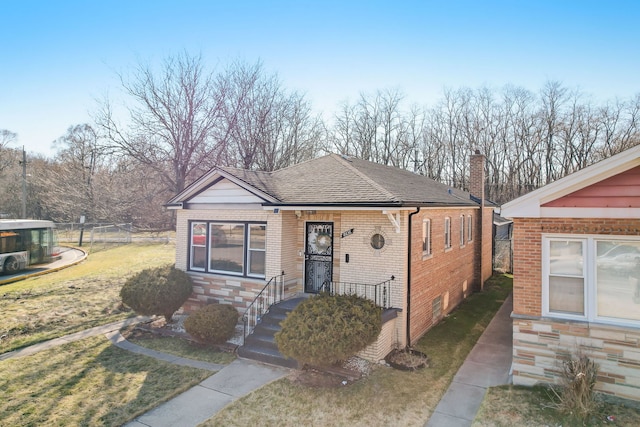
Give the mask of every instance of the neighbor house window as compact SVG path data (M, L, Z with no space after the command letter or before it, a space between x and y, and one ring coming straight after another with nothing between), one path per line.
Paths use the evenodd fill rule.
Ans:
M189 265L191 270L233 275L265 278L266 238L266 224L239 222L194 221L190 223L190 256Z
M589 236L569 236L565 238L550 236L543 239L543 314L550 316L618 324L640 325L640 247L640 240L621 237Z
M422 248L423 256L431 255L431 221L428 219L424 219L422 225Z
M448 217L445 218L444 231L444 239L445 249L451 248L451 219Z
M464 215L461 215L460 217L459 234L460 246L463 247L465 243L465 219Z
M467 217L467 239L470 243L473 239L473 224L472 217L473 216L469 215Z

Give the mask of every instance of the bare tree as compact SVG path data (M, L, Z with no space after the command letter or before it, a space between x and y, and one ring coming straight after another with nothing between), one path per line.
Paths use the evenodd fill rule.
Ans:
M17 134L8 130L0 129L0 175L3 170L7 169L14 160L12 151L8 147L9 145L17 140Z
M314 115L310 105L301 94L284 89L277 75L267 75L260 62L251 65L241 62L235 62L219 77L220 87L226 88L222 125L219 131L219 140L224 142L225 150L225 163L249 169L257 169L269 171L288 166L314 157L318 153L324 127L319 117Z
M140 64L131 75L120 75L121 86L130 100L126 107L129 121L126 126L119 123L110 100L105 100L96 118L97 123L105 134L112 148L125 154L158 172L166 186L175 194L184 189L186 184L207 168L217 163L223 148L215 137L220 126L221 110L224 98L224 88L219 87L213 74L205 72L201 57L184 54L168 57L163 63L160 71L157 75L149 64Z

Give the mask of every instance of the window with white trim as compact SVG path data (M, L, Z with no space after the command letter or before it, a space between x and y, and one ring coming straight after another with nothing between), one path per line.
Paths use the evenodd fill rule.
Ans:
M474 241L473 240L473 226L472 215L468 215L467 218L467 238L468 242Z
M423 219L422 228L422 248L423 256L431 255L431 223L430 219Z
M548 316L616 324L640 326L640 239L617 236L554 236L543 236L543 314Z
M463 247L465 244L465 216L461 214L460 219L459 231L460 243L460 247Z
M451 218L449 217L445 217L444 232L444 241L445 249L447 249L451 248Z
M266 223L237 222L197 221L192 221L189 228L190 232L189 270L241 276L261 278L265 278L266 250Z

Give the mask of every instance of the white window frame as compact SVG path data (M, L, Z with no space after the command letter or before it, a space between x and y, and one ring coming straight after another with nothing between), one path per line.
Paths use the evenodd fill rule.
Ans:
M445 250L447 250L451 248L451 218L449 217L445 217L444 226L444 244Z
M468 215L467 218L467 238L468 242L472 242L473 240L473 217L472 215Z
M246 275L249 277L253 277L264 278L266 273L266 248L267 244L266 239L266 224L247 223L247 227L246 248ZM254 226L259 226L264 227L265 231L265 237L264 248L251 248L251 231ZM265 261L265 274L257 274L251 272L251 261L252 253L260 252L264 253Z
M207 220L189 220L188 246L189 256L188 271L194 271L222 275L251 278L262 279L266 278L266 259L267 243L265 235L265 248L250 248L250 231L251 227L256 225L265 227L265 234L267 229L267 223L248 221L229 221ZM240 225L244 227L243 234L243 261L242 272L238 272L215 269L211 268L211 252L212 254L211 243L212 226L217 224L224 225ZM206 251L206 257L205 268L193 267L193 238L192 233L194 224L206 225L205 245ZM258 251L265 252L265 270L264 274L250 273L250 251L256 252ZM202 245L194 245L200 247Z
M542 314L546 317L583 321L620 326L640 327L640 320L625 319L599 316L597 312L597 294L596 249L597 241L626 241L640 243L640 238L636 236L602 235L586 235L542 234L542 256ZM555 312L549 310L550 241L583 241L583 257L584 297L584 315Z
M422 228L422 246L423 252L422 250L423 257L427 257L432 254L431 235L431 219L423 219Z
M465 245L465 217L464 215L460 215L460 231L459 229L460 235L460 247L464 247Z

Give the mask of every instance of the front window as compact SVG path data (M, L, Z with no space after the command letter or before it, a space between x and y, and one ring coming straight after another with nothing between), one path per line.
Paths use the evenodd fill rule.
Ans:
M266 225L262 224L252 224L249 228L249 247L248 253L249 257L248 266L249 269L248 274L251 276L255 276L264 277L265 273L266 249Z
M467 239L470 243L473 239L473 226L472 217L473 216L469 215L467 217Z
M459 234L460 246L463 247L465 243L465 217L461 214L460 219Z
M640 324L640 240L621 237L584 236L552 237L543 238L543 269L544 273L543 300L543 310L545 315L617 324Z
M191 270L233 275L265 278L266 243L266 225L262 224L239 222L213 222L195 221L190 223L190 259L189 264Z

